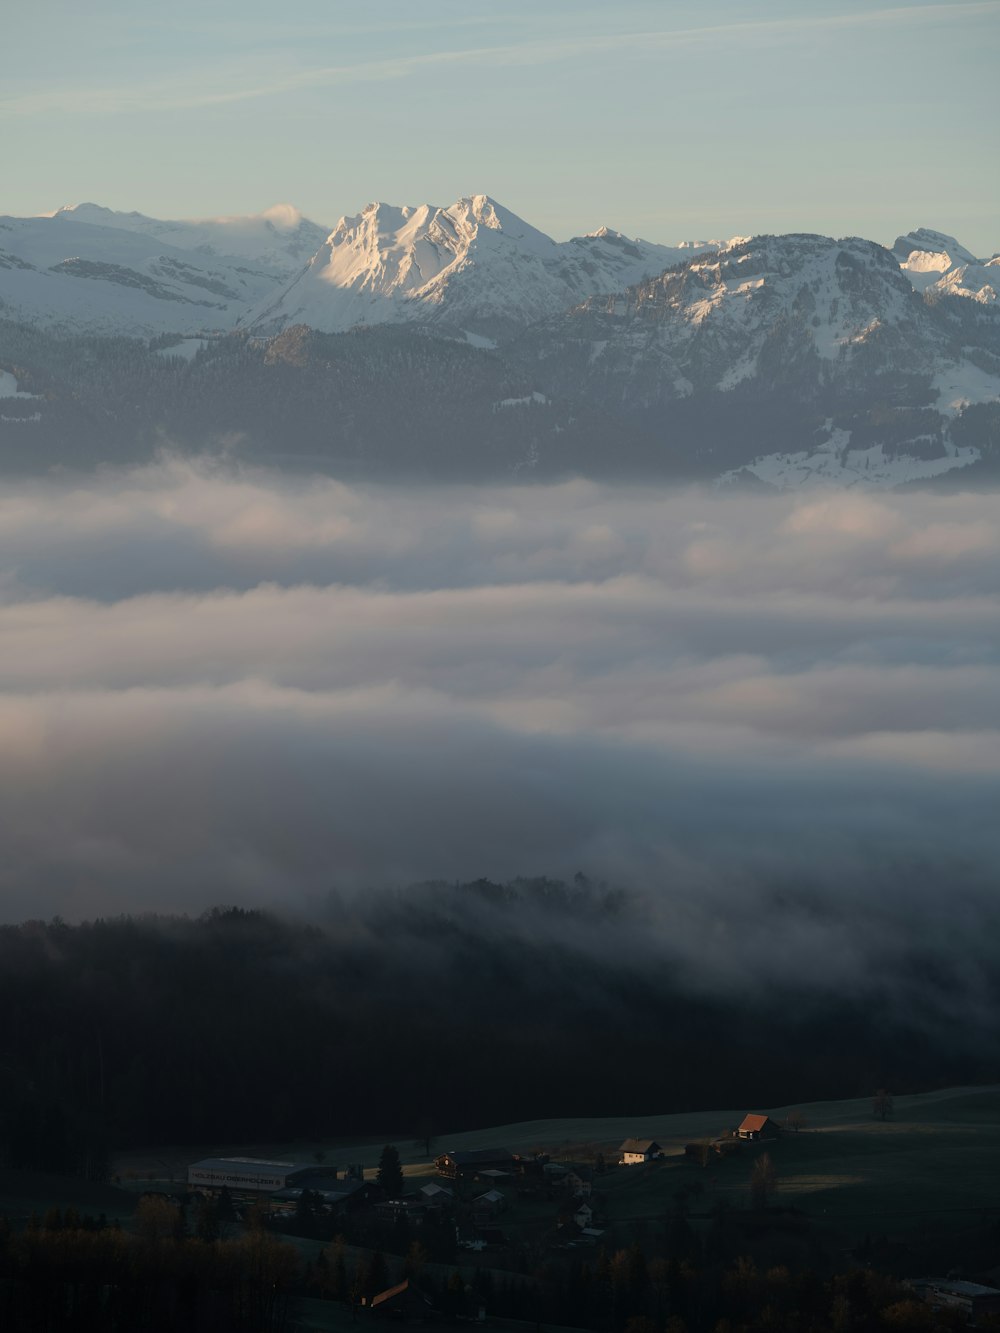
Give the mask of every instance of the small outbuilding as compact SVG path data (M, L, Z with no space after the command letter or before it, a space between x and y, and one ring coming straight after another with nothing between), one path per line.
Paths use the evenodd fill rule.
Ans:
M624 1141L620 1149L621 1156L619 1164L626 1165L641 1164L662 1156L662 1150L660 1146L655 1140L647 1139L629 1138Z

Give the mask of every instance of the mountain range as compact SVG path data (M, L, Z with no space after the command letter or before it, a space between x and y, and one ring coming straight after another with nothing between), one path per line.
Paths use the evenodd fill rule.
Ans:
M960 471L970 480L995 467L1000 393L1000 257L977 258L952 237L922 227L898 238L890 249L863 239L794 234L660 245L604 229L558 243L484 194L443 207L372 204L328 230L283 204L252 217L170 222L84 203L35 218L0 217L0 459L9 468L91 459L103 433L106 457L140 456L154 436L204 449L225 434L254 457L306 456L321 465L377 472L548 475L570 471L641 472L783 486L819 479L888 485Z

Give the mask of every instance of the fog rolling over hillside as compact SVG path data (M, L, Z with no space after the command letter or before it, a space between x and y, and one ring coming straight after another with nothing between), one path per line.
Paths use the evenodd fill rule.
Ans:
M322 915L331 890L348 906L417 881L583 874L640 895L646 924L614 935L614 950L653 952L699 991L767 986L849 987L926 962L962 979L949 1002L964 1012L985 1001L994 962L1000 782L1000 532L994 495L729 496L705 491L602 486L580 481L550 487L365 487L170 461L69 483L50 480L7 486L0 502L2 693L0 700L0 895L4 919L202 910L220 901Z

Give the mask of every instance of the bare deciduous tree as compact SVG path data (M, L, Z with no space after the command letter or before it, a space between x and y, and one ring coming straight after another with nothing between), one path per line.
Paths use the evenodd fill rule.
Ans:
M887 1089L883 1088L876 1091L873 1098L873 1114L883 1122L893 1114L893 1099L891 1094Z
M751 1173L750 1186L751 1200L754 1208L761 1208L765 1207L770 1196L777 1188L777 1172L770 1154L765 1152L760 1155L754 1163Z

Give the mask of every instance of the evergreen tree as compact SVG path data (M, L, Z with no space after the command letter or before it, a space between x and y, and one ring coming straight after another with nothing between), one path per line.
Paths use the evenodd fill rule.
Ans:
M395 1146L390 1144L384 1147L381 1154L376 1178L378 1183L385 1192L387 1198L399 1198L403 1191L403 1174L398 1151Z

